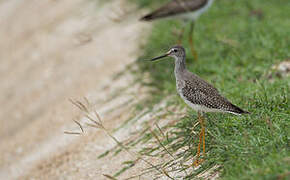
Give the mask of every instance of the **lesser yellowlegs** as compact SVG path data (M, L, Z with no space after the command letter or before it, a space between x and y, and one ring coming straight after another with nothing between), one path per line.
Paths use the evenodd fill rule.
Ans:
M168 56L175 58L175 69L176 87L178 93L185 102L188 105L195 110L198 114L198 119L200 123L201 127L201 131L199 137L199 142L197 150L197 154L196 159L194 163L197 166L201 161L199 160L200 152L200 147L203 143L203 155L205 155L205 126L204 122L203 113L210 112L216 112L229 113L237 115L246 114L250 112L245 111L233 104L220 94L216 88L198 76L192 73L186 69L186 56L185 49L181 46L174 46L165 54L161 56L152 59L151 62Z

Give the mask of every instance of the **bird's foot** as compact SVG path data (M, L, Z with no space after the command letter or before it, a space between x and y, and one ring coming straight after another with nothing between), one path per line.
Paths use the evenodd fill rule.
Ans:
M205 159L196 159L193 163L194 168L195 167L198 167L204 160Z

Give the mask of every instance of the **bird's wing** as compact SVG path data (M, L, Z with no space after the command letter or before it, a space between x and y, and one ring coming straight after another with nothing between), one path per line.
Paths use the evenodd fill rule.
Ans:
M194 104L196 104L204 106L208 108L215 109L220 109L220 110L239 114L246 113L248 113L247 112L238 107L234 105L224 97L219 94L218 90L208 83L197 76L197 77L193 78L190 80L185 80L184 86L182 89L183 96L189 101Z
M193 11L202 7L206 5L208 0L173 0L171 1L160 8L145 16L140 19L143 20L147 21L152 20L158 18L166 17L176 15L182 13Z

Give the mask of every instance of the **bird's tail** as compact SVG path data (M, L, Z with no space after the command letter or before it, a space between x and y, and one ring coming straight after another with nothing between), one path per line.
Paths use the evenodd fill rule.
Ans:
M241 114L239 115L244 114L251 114L251 113L242 109L237 106L232 104L233 109L232 112L234 113Z
M153 20L153 14L149 14L145 16L144 16L141 18L139 19L142 21L149 21Z

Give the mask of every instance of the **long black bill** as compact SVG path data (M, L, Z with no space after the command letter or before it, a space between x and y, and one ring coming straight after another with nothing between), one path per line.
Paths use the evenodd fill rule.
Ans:
M156 57L152 59L151 60L151 61L155 61L162 58L166 57L170 54L167 53L166 54Z

